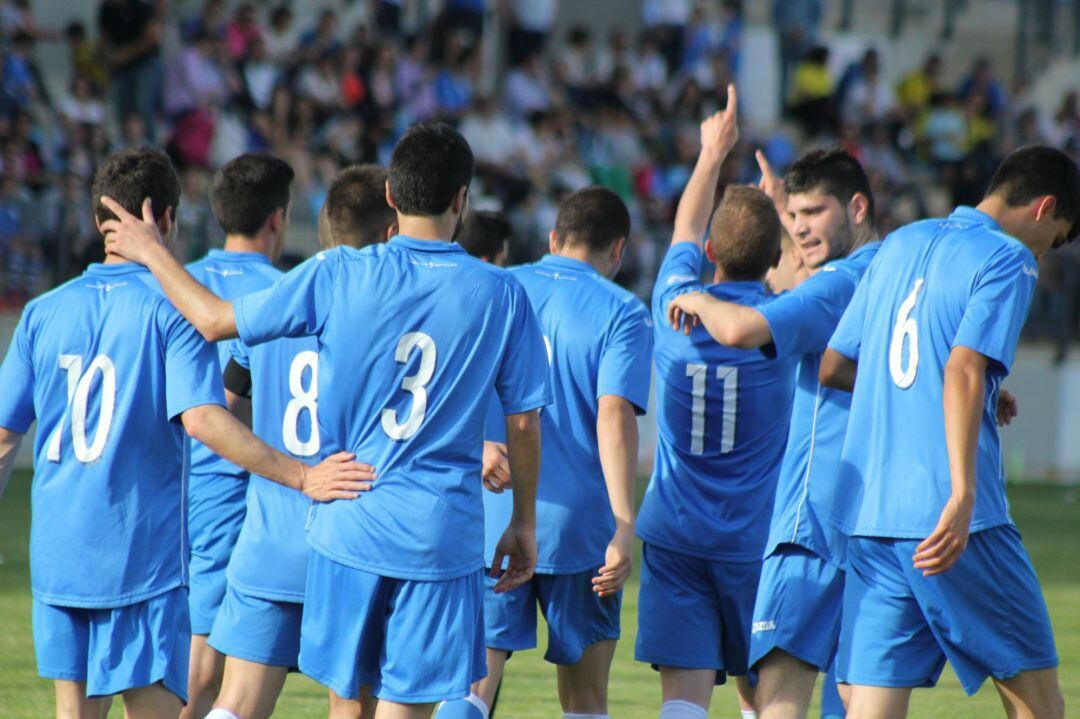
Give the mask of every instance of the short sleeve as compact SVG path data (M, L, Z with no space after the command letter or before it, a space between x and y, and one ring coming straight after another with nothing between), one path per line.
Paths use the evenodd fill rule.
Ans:
M864 327L871 276L872 270L868 270L859 283L852 298L828 344L831 349L852 360L858 361Z
M319 253L283 276L272 286L264 290L238 298L234 303L237 331L241 340L249 345L256 345L281 337L292 337L318 335L322 330L332 302L337 269L340 265L339 253L332 251Z
M622 397L634 405L637 415L645 414L648 402L653 344L652 324L644 307L639 305L632 310L622 314L603 347L598 370L597 397L612 395Z
M666 314L668 304L673 298L691 291L701 291L705 287L701 281L702 249L694 242L680 242L671 246L662 261L654 288L653 302L655 311L660 315Z
M250 370L250 348L243 342L238 340L229 344L229 355L232 360L245 369Z
M773 342L761 348L762 353L769 357L795 357L814 352L823 353L855 288L855 279L847 272L839 268L827 266L819 272L807 279L794 289L756 307L763 316L769 326Z
M992 255L977 276L952 346L964 346L987 357L996 364L1002 375L1007 375L1011 369L1022 328L1025 322L1038 275L1034 257L1024 248L1011 246Z
M548 405L551 401L549 386L549 361L541 329L524 289L515 278L508 276L506 280L509 292L509 301L505 349L496 379L496 390L505 415L521 413Z
M35 410L33 402L34 378L31 345L26 313L17 326L6 356L0 368L0 386L7 388L0 395L0 425L8 430L22 434L26 433L35 419Z
M213 404L225 406L224 390L220 362L216 347L207 341L177 312L169 306L164 311L166 403L169 420L175 420L185 411L194 407Z
M506 443L506 418L498 394L492 390L489 397L488 409L485 421L484 439L491 442Z

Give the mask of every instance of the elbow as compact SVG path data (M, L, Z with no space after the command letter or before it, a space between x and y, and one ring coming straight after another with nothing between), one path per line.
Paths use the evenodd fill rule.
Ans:
M185 430L189 437L206 445L210 434L210 405L204 405L187 410L181 415L181 420Z
M196 326L196 328L199 332L208 342L215 343L228 338L225 328L213 318L202 318Z
M522 439L530 439L535 438L538 442L540 434L540 421L539 410L532 410L532 411L511 415L507 417L507 427L508 433Z

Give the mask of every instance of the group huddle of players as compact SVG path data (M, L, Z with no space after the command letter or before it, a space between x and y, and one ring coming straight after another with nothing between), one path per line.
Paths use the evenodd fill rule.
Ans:
M860 163L840 149L809 151L780 179L760 154L761 186L732 186L716 201L721 165L738 140L736 90L729 88L727 107L701 123L701 151L681 200L649 309L614 283L631 227L628 210L616 193L594 186L565 199L543 260L502 270L508 225L495 215L466 210L474 157L464 139L447 124L416 124L398 141L388 167L348 167L330 187L318 224L323 251L286 274L273 267L288 234L291 168L278 158L244 154L218 170L209 196L226 245L185 268L169 252L181 190L168 157L153 149L125 150L105 159L92 185L108 259L26 306L0 373L0 490L22 436L37 421L30 548L34 643L40 675L55 680L58 717L103 717L119 693L129 717L255 718L271 715L289 670L297 669L329 688L330 717L485 719L493 713L508 656L535 647L540 607L565 718L608 717L608 681L636 536L643 542L635 658L660 670L661 719L704 719L715 685L734 675L744 717L805 718L818 673L827 671L857 719L903 717L912 687L933 686L948 659L969 694L992 677L1010 718L1063 717L1053 636L1041 589L1007 510L997 426L1016 415L1015 400L1002 392L1037 277L1037 258L1080 228L1080 172L1066 155L1046 147L1022 148L1003 161L982 203L876 238L873 197ZM653 474L635 522L638 421L654 376L659 437Z

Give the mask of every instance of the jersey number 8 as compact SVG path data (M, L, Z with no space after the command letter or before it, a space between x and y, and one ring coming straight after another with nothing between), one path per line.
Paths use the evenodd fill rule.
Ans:
M75 456L80 462L89 463L98 460L104 451L115 409L116 378L114 364L108 356L102 354L95 357L83 374L81 355L61 354L59 358L59 368L67 372L67 406L71 408L71 426L72 444ZM91 389L95 376L99 371L101 375L99 414L96 431L92 443L87 442L87 414ZM53 434L48 446L46 457L48 461L59 462L61 455L61 438L64 427L64 414Z
M318 375L318 353L308 350L297 353L291 364L289 374L289 388L292 399L287 403L282 422L282 437L285 448L295 456L304 457L313 456L320 451L320 438L317 421ZM310 431L307 440L301 440L298 435L300 414L306 410L309 414ZM306 368L310 368L310 380L306 389L303 385L303 375Z

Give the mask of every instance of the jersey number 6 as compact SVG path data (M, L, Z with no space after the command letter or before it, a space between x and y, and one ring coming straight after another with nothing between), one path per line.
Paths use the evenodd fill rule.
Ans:
M921 278L916 280L914 288L900 306L893 331L889 349L889 369L894 384L901 389L908 389L915 381L919 361L918 328L915 319L911 316L918 294L925 281ZM909 345L906 368L903 363L903 351L905 343Z

